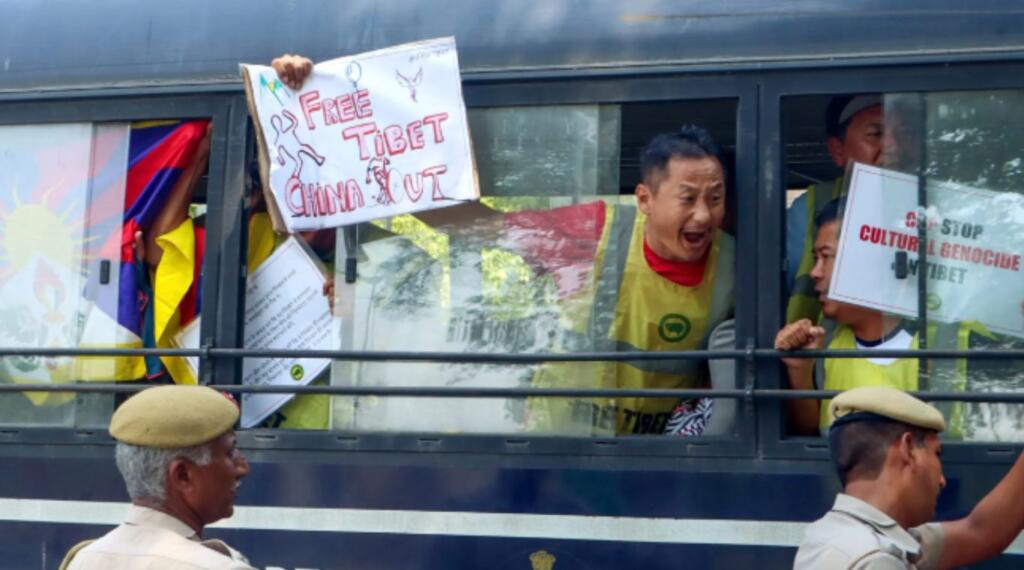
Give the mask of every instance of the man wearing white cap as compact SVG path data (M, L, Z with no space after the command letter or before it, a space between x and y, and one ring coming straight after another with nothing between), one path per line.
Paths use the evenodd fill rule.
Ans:
M219 540L202 540L203 527L233 514L233 505L240 482L249 472L249 464L235 446L234 426L239 416L238 406L231 397L206 387L174 385L147 389L127 400L113 415L109 430L116 441L116 461L132 501L125 522L104 536L81 549L72 549L64 563L69 570L125 570L132 569L163 570L206 569L243 570L253 568L243 556Z
M871 165L880 165L896 153L895 139L886 136L883 120L883 97L878 94L834 96L827 106L825 117L828 151L835 165L844 171L849 163L856 162ZM844 184L842 176L832 181L815 184L793 202L787 211L785 244L788 263L786 281L790 295L786 310L786 324L805 318L817 322L820 307L809 275L814 264L811 248L817 231L813 220L825 205L842 194Z
M838 570L945 569L976 563L1000 554L1024 528L1024 455L1020 456L1006 477L963 519L932 524L938 494L945 485L940 458L942 447L938 435L946 425L939 410L899 390L882 387L863 387L845 391L832 400L828 410L833 420L829 434L830 451L843 488L831 510L808 527L795 559L794 569Z

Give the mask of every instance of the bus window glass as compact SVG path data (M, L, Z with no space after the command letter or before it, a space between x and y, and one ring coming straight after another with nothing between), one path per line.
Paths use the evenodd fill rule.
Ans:
M207 120L122 123L75 123L0 127L0 248L0 311L5 315L0 326L0 345L12 349L174 347L179 331L197 314L198 277L194 251L203 249L203 229L190 218L202 208L189 208L207 161L195 157L205 153ZM17 355L0 358L0 380L9 383L53 384L137 380L193 382L182 359L129 356L110 357ZM56 425L92 427L105 425L113 406L112 396L50 392L6 393L0 400L0 421L9 425Z
M1018 91L867 94L792 98L784 102L789 192L794 199L787 212L787 322L775 342L782 348L817 347L869 351L873 349L992 349L1020 347L1024 333L1024 280L1019 263L1024 246L1024 206L1019 107L1024 96ZM1017 392L1024 383L1017 363L1004 360L887 358L784 360L785 382L796 388L845 389L864 384L885 384L907 390L947 392ZM1016 441L1024 439L1018 405L940 402L936 404L947 417L949 438L979 441ZM793 432L810 435L828 425L823 403L802 401L789 403L788 416Z
M736 124L735 100L619 105L582 105L471 109L470 123L482 197L477 203L386 219L335 232L334 263L315 253L333 278L335 347L352 350L511 354L698 350L707 346L713 330L732 316L733 241L731 177ZM270 414L262 425L361 431L578 435L731 433L731 415L713 416L710 401L517 398L299 397ZM619 363L583 362L526 365L373 361L332 363L328 381L334 385L438 387L655 388L712 386L706 361L675 362L639 360ZM722 159L694 158L695 163L715 165L711 174L692 182L686 197L678 187L662 195L673 208L698 208L697 222L664 222L666 207L652 215L661 223L677 224L673 239L690 241L696 255L689 263L648 261L643 248L646 217L638 212L634 190L642 180L637 155L656 134L676 131L684 124L703 125L722 148ZM730 366L713 385L735 387ZM731 348L731 333L718 336ZM685 274L668 279L673 267ZM362 191L372 198L372 183Z

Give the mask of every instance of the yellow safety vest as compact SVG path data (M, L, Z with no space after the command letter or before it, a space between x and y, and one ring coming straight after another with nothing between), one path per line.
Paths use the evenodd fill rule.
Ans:
M820 389L841 391L863 386L886 386L905 391L918 391L921 387L919 383L919 360L915 358L899 358L888 364L877 364L861 358L826 358L823 363L819 360L816 379ZM949 360L930 360L927 376L928 389L936 391L962 391L966 389L967 375L967 363L965 359ZM928 330L929 347L945 349L967 349L972 330L987 335L976 323L930 324ZM858 350L853 332L849 327L828 321L823 324L829 332L826 339L826 345L829 350ZM936 405L947 419L947 436L952 437L962 437L963 425L963 407L961 402L943 402ZM819 425L823 434L827 433L830 423L828 416L829 400L822 400L820 406ZM909 349L919 348L919 334L915 334Z
M806 195L807 223L805 229L803 250L787 304L786 323L792 323L805 317L816 323L820 317L821 307L814 289L814 284L810 274L814 267L813 249L817 228L814 220L818 213L832 200L840 196L844 188L843 176L831 182L813 185L808 188ZM796 260L788 260L790 264Z
M643 232L646 219L632 207L609 207L595 265L597 272L592 288L589 319L579 319L580 311L574 311L575 320L563 319L573 330L566 331L560 350L590 350L628 352L693 350L703 348L712 329L731 315L733 304L734 245L732 237L719 230L713 238L703 279L696 287L681 286L657 274L647 263L643 253ZM620 433L661 433L679 399L665 398L628 398L591 400L538 398L530 401L528 423L531 431L586 435ZM549 387L638 388L689 388L707 385L701 360L664 361L635 361L610 363L564 363L542 366L534 381L534 386Z

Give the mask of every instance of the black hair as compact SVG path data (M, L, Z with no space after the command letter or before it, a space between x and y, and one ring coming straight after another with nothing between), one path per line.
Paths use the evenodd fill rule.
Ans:
M845 207L845 194L830 201L815 215L814 222L816 228L819 228L826 224L839 221L843 218Z
M853 479L863 479L874 480L881 472L890 446L905 433L910 433L916 446L923 447L927 436L937 432L884 418L876 417L869 420L853 421L834 426L829 436L831 457L843 488Z
M721 165L720 149L706 129L695 125L683 125L677 133L666 133L657 135L644 147L639 156L639 162L642 181L653 191L657 190L659 179L666 169L669 162L672 158L682 158L699 159L709 157L715 158Z

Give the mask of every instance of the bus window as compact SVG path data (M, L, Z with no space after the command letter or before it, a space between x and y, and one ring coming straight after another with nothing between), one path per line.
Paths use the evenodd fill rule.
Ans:
M199 308L197 250L202 251L203 230L191 217L203 210L196 192L206 168L207 120L105 123L0 126L0 289L0 345L9 348L107 348L174 347L182 327L195 317ZM108 357L66 356L10 356L0 359L0 380L10 383L55 384L135 380L194 382L183 359L130 356ZM55 425L88 427L105 426L113 407L113 396L51 392L6 393L0 400L0 421L9 425Z
M787 323L776 340L780 348L881 349L995 349L1020 347L1024 333L1024 281L1018 261L1024 245L1024 201L1019 108L1024 96L1019 90L841 95L833 97L793 97L783 102L783 119L787 129L788 190L795 198L787 212ZM841 390L864 384L885 384L912 391L1016 393L1024 384L1017 362L978 358L919 361L915 358L831 359L820 361L784 359L785 380L791 387ZM950 439L990 441L1024 440L1018 405L942 402L935 404L946 414ZM794 433L810 435L827 426L826 404L807 401L792 402L787 413ZM875 169L851 169L855 161ZM925 250L925 263L918 262L920 249Z
M461 352L465 353L618 352L630 350L696 350L706 347L715 327L731 317L733 261L731 212L724 205L714 222L702 219L691 240L704 251L691 264L667 263L691 271L684 286L654 272L642 249L645 216L637 214L635 189L641 181L638 153L656 135L690 123L705 126L723 150L724 181L712 199L728 204L736 126L735 100L611 105L577 105L471 109L469 116L482 197L478 203L380 220L337 235L334 274L335 313L340 326L338 347L348 350ZM659 434L673 429L680 434L731 432L729 405L715 418L711 401L631 400L350 397L309 398L305 409L290 412L316 420L292 425L362 431L466 433L527 433L568 435ZM706 362L550 363L534 365L388 362L334 362L329 380L333 385L453 387L641 388L711 387ZM343 260L355 259L357 279L347 283ZM713 385L731 388L736 384L730 367ZM275 425L288 426L286 418L277 417Z

